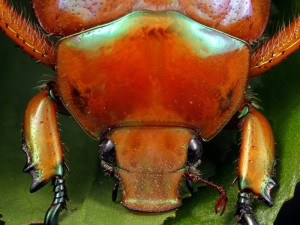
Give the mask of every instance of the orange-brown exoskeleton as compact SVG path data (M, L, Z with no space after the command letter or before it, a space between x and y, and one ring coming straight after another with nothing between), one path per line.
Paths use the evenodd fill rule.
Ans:
M240 223L249 225L258 224L253 213L250 200L251 193L262 199L269 205L273 204L269 191L277 184L272 178L275 152L272 130L266 118L258 111L247 93L249 79L266 71L298 48L300 39L300 17L255 51L251 50L250 43L261 37L268 20L270 0L180 0L176 1L146 0L110 1L106 0L74 1L52 0L32 0L31 4L39 24L46 33L59 37L56 43L48 41L46 36L31 25L4 0L0 0L0 28L29 54L39 61L55 70L56 78L43 86L39 93L29 102L24 117L22 150L27 154L27 163L24 170L33 176L31 191L36 191L49 181L53 181L55 193L54 199L45 216L45 225L57 224L59 213L66 205L67 196L64 178L65 170L63 153L57 123L56 113L69 113L90 136L99 142L101 163L106 171L117 180L113 193L113 199L120 184L123 189L122 204L129 209L145 212L162 212L174 209L181 205L181 198L178 191L179 184L184 179L190 188L190 182L204 182L221 192L214 209L222 214L226 207L227 197L224 189L200 177L196 170L202 153L202 143L210 140L231 121L239 120L242 136L238 166L238 183L239 189L236 211Z

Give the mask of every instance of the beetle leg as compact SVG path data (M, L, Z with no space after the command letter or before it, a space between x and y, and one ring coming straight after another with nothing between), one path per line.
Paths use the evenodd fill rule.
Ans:
M249 193L253 193L265 202L267 205L272 206L273 204L270 194L271 190L276 184L272 178L275 161L275 145L272 130L270 125L266 118L253 107L245 106L241 112L240 119L241 119L242 139L239 162L238 165L238 180L240 192L238 198L236 214L239 216L242 223L247 220L252 221L247 225L255 224L255 221L250 203Z
M27 162L24 171L30 173L33 178L33 182L29 191L33 192L39 189L46 184L49 180L53 179L54 191L55 195L52 204L47 213L45 219L45 225L50 225L57 224L57 218L60 210L66 207L66 203L65 202L67 198L66 192L66 188L64 184L64 166L62 146L60 140L56 115L56 102L51 98L50 94L51 90L47 90L45 89L35 96L29 103L26 109L25 114L23 128L23 139L22 150L27 154Z
M250 76L254 76L259 75L268 70L272 67L281 62L282 60L295 51L300 47L300 16L294 20L291 24L281 30L278 34L273 37L254 52L251 57L250 70Z
M236 207L235 215L238 215L239 217L239 223L247 225L259 225L255 217L254 216L253 210L251 204L250 194L246 192L242 192L238 194L238 199Z
M54 198L52 204L49 208L46 214L44 221L44 225L57 225L58 223L58 218L59 214L62 209L66 208L66 200L68 199L66 189L64 178L60 176L56 176L56 177L52 179L53 188L54 194L55 192Z
M44 64L51 66L55 65L55 54L54 47L52 43L46 40L46 39L37 28L31 25L27 20L23 18L21 14L17 13L13 7L8 4L6 0L0 0L0 29L2 29L8 37L9 37L26 52L33 57Z

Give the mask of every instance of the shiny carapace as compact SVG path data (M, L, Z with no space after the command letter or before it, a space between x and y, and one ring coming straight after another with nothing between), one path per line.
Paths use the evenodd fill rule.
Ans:
M236 207L236 213L239 222L248 225L257 224L251 205L250 196L255 195L271 206L273 202L269 193L276 184L272 178L275 152L272 130L266 118L258 111L247 93L249 79L266 71L298 48L300 19L298 18L280 33L254 51L250 48L250 43L260 38L268 21L270 0L137 0L119 1L97 0L84 1L48 0L32 0L31 3L39 25L47 33L57 37L53 43L38 29L30 24L5 0L0 0L0 27L26 52L42 63L53 68L55 72L55 79L46 83L28 105L24 117L22 150L27 154L27 162L24 170L33 176L31 191L36 191L52 180L54 187L54 199L45 216L45 225L58 224L59 212L66 207L67 194L65 182L65 161L56 118L56 113L67 114L73 117L87 134L99 142L99 152L102 166L109 175L115 177L117 183L113 188L113 200L115 200L118 188L123 188L121 204L129 209L145 212L162 212L178 208L182 203L178 187L183 181L191 191L191 182L202 182L215 188L220 194L215 205L215 211L222 214L226 207L227 197L224 189L202 178L197 170L203 150L202 143L210 140L229 123L241 127L241 141L237 175L237 181L239 189Z

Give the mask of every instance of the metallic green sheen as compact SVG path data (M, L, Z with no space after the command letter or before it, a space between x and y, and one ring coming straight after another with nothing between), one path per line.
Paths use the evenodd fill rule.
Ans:
M179 199L175 199L159 200L153 200L137 199L129 198L125 200L127 201L126 202L130 203L147 204L155 205L168 204L178 204L179 201L180 203Z
M250 180L245 177L246 176L243 176L239 177L239 183L238 181L239 187L240 190L244 190L248 188L250 186L251 186Z
M71 46L79 50L84 50L97 53L99 52L99 46L112 46L115 41L138 27L147 27L149 19L154 23L160 22L163 23L168 22L169 30L185 38L189 44L191 49L193 49L195 54L203 58L236 50L241 48L248 43L229 35L198 23L182 14L174 11L155 12L149 11L135 11L113 22L90 29L78 34L67 37L61 40L69 39L67 40L66 45ZM106 50L109 54L109 48L101 49L104 55Z
M238 116L238 119L240 119L246 116L247 115L248 115L249 110L249 106L245 106L242 110Z

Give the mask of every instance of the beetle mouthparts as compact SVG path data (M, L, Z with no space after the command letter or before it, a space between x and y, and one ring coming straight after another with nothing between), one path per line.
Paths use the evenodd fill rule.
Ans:
M194 135L193 131L185 128L163 127L124 127L113 130L108 136L114 144L116 155L116 163L115 172L117 173L123 188L122 202L123 206L132 210L146 212L162 212L174 209L181 205L181 198L178 191L180 183L186 170L187 155L188 149L188 144Z
M181 198L178 194L178 190L179 184L182 178L184 171L170 173L142 173L128 172L120 170L119 174L123 182L124 190L125 190L122 199L122 205L127 208L132 210L146 212L163 212L171 210L177 208L181 205Z

